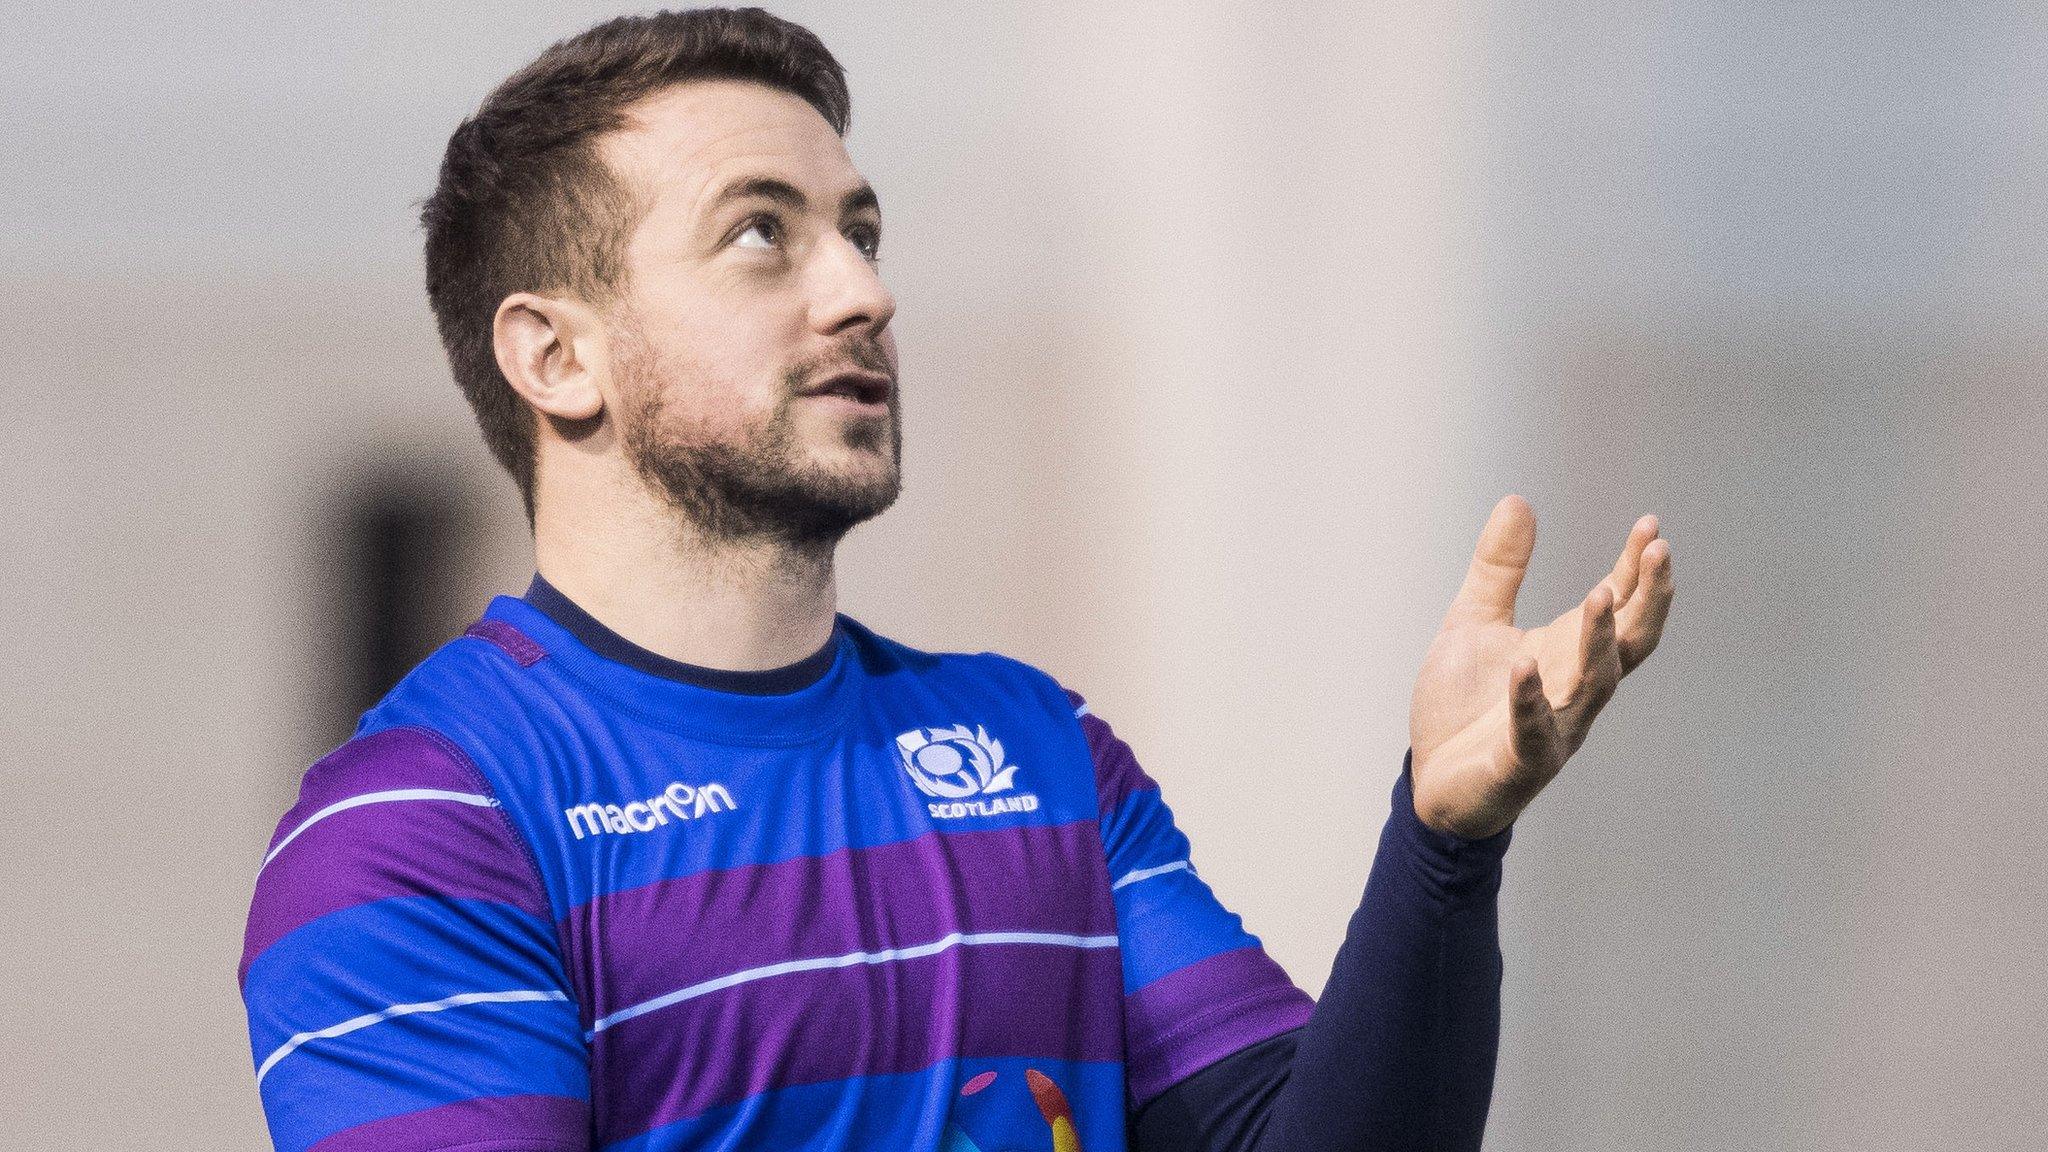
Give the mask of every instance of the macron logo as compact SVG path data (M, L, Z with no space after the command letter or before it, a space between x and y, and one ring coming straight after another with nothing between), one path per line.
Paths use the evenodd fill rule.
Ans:
M563 813L576 839L608 833L625 834L650 831L667 825L671 820L686 821L737 808L736 802L722 785L713 783L695 787L676 781L655 796L623 805L590 803L564 809Z

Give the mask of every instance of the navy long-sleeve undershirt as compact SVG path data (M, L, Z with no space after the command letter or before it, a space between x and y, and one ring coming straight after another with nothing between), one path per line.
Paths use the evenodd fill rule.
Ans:
M1457 1152L1480 1149L1491 1096L1499 1034L1501 965L1497 896L1512 828L1480 841L1431 830L1414 813L1409 762L1404 762L1363 897L1318 1003L1306 1026L1242 1050L1174 1086L1139 1111L1132 1126L1132 1152Z

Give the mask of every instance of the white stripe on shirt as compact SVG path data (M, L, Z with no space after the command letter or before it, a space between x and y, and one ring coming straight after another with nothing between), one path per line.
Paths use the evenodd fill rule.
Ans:
M498 803L490 797L478 794L421 788L393 790L363 794L339 801L320 810L303 822L276 845L265 858L258 873L280 854L290 843L316 823L330 816L361 806L399 801L430 800L452 801L479 807L495 807Z
M1005 944L1043 944L1086 949L1118 946L1119 936L1089 936L1021 931L1002 931L974 933L953 933L929 943L902 948L781 962L740 971L695 984L619 1011L595 1021L586 1039L609 1027L644 1014L723 989L782 974L848 967L858 964L871 965L930 956L960 945Z
M1183 859L1159 866L1131 871L1113 883L1112 891L1119 890L1131 884L1160 875L1182 870L1193 871L1190 860Z
M313 1040L339 1037L398 1016L439 1011L475 1003L503 1003L537 1001L567 1001L567 994L554 990L514 990L516 991L462 993L436 1001L395 1005L323 1029L296 1034L268 1056L257 1070L256 1079L259 1086L276 1064L301 1046Z

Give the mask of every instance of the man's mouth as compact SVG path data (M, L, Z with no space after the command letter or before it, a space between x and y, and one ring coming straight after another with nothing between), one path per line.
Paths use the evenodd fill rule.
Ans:
M843 398L863 406L886 407L894 389L894 382L888 377L880 374L856 371L835 374L804 390L802 396L830 396Z

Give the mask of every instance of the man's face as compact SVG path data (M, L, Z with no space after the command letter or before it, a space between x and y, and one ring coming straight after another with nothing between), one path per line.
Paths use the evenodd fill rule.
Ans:
M612 318L616 416L623 448L641 476L702 530L720 539L768 538L801 545L828 544L890 505L899 490L900 425L892 298L873 263L880 236L879 206L836 135L816 110L795 95L744 82L718 80L682 84L636 104L629 127L605 138L599 149L616 174L645 196L646 212L626 250L627 283Z

